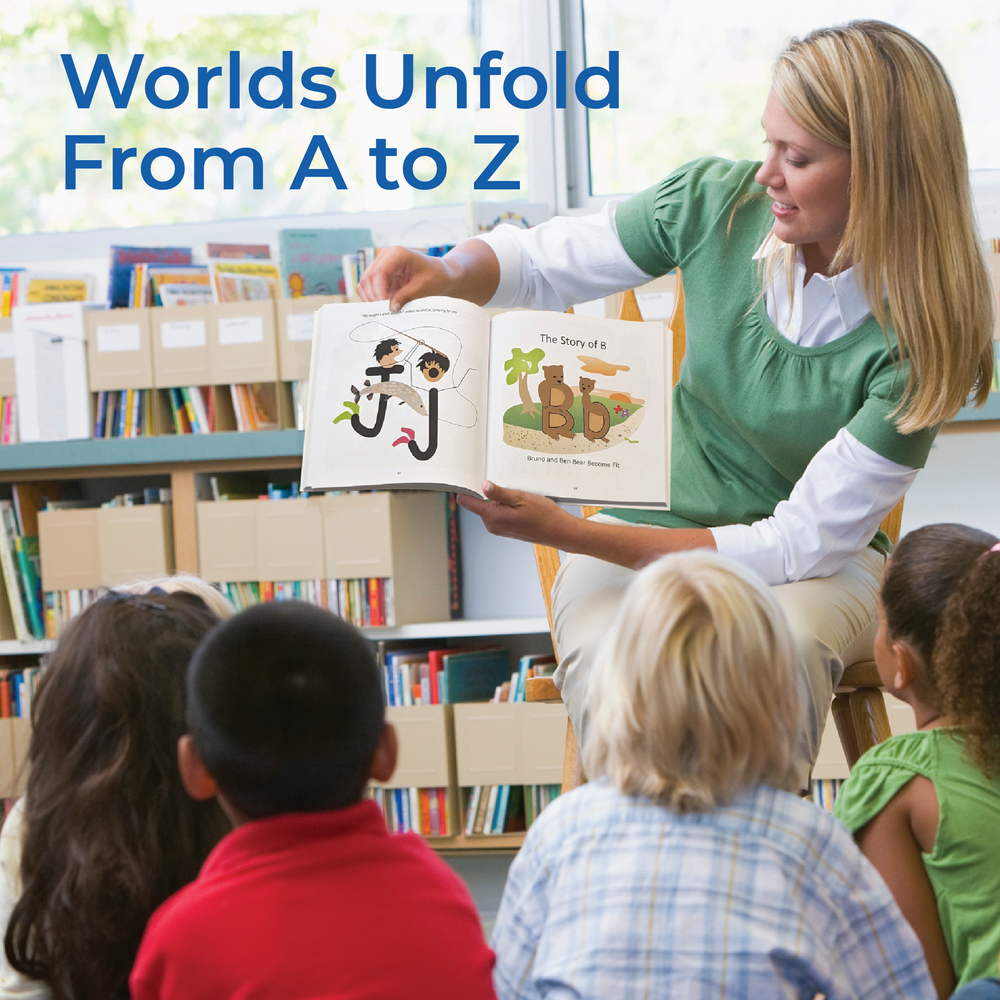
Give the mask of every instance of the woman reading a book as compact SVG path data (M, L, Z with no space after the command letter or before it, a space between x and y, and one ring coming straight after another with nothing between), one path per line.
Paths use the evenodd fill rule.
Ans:
M780 54L762 119L768 150L762 164L705 158L688 164L648 190L588 218L558 218L525 232L506 225L435 260L397 247L380 254L358 287L366 300L389 299L393 310L422 295L446 294L490 305L558 309L637 286L676 267L683 272L688 345L673 399L671 511L607 510L584 522L544 498L487 483L487 501L460 500L494 532L568 551L553 591L556 641L562 659L556 679L582 742L586 737L585 689L593 648L607 629L632 572L665 552L712 547L752 568L773 586L796 635L803 709L797 758L803 788L815 758L832 693L845 665L871 655L878 584L889 543L878 527L924 464L939 424L955 414L972 390L982 404L992 376L992 306L988 272L977 241L960 116L949 81L933 53L906 32L882 22L863 21L813 32Z

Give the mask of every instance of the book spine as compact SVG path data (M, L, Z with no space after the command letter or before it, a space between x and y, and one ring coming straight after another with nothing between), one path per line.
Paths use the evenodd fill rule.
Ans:
M479 802L484 787L478 785L473 787L470 793L467 810L465 828L465 832L466 836L471 836L474 831Z
M426 796L428 813L427 816L428 834L438 836L442 835L440 819L438 792L438 788L424 789L423 791Z
M449 579L449 603L451 619L463 618L463 596L461 554L459 527L459 509L456 493L445 493L446 507L447 542L448 548L447 556Z
M103 430L105 411L107 403L107 391L100 391L97 395L95 420L94 427L94 437L99 438L103 437Z
M202 388L198 386L192 386L187 391L187 396L193 410L198 427L198 433L208 433L210 429L208 415L204 403Z
M3 574L6 587L17 639L26 640L31 638L19 576L15 567L15 555L13 545L13 534L10 527L13 523L12 501L0 501L0 568ZM10 515L8 518L8 508L10 508Z
M436 791L438 806L439 829L442 836L451 834L448 823L448 811L447 807L448 797L448 789L440 786Z
M185 411L191 428L191 432L195 434L201 433L201 430L191 396L191 389L187 387L183 387L179 390L184 404Z
M247 430L246 421L242 409L240 396L237 384L229 384L230 392L238 431L242 432Z
M32 633L36 639L44 639L45 633L38 578L30 559L32 543L37 550L37 537L15 536L14 541L25 597L25 601Z
M117 433L117 437L128 437L131 426L132 412L134 403L133 396L133 390L127 388L123 395L123 403L120 408L120 412Z

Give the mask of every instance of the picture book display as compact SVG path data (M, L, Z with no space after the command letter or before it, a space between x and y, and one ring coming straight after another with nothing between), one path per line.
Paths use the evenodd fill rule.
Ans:
M343 277L342 260L344 254L354 253L373 244L369 229L326 229L284 229L279 231L279 245L285 297L296 298L312 295L325 295L342 293L341 282Z
M393 315L385 302L326 305L316 313L302 474L304 489L422 488L452 490L479 497L484 478L507 487L543 494L564 502L660 508L669 507L669 442L671 339L663 323L641 323L532 311L513 311L495 315L465 301L440 297L415 300Z

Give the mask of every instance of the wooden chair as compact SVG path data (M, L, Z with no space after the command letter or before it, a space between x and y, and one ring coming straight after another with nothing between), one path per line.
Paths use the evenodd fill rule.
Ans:
M890 736L889 723L874 661L863 661L847 666L835 693L832 711L848 765L852 767L861 754ZM560 555L557 549L542 545L534 545L536 562L556 657L551 600L551 589L560 565ZM586 782L580 751L572 723L568 720L563 771L562 792L567 791ZM685 326L681 275L678 271L675 305L669 325L673 335L673 384L677 382L685 347ZM561 701L561 695L551 678L533 678L526 682L525 696L527 701ZM642 317L633 290L622 293L618 319L641 321ZM902 499L880 525L894 544L898 541L903 504ZM583 517L589 517L601 508L582 507Z

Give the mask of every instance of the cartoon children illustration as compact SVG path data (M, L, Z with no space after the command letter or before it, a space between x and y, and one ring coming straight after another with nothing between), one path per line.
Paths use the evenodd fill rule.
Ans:
M432 384L428 389L428 441L426 449L421 449L414 439L408 440L407 447L416 460L425 461L429 459L436 453L438 442L438 387ZM442 353L432 349L421 355L416 367L430 384L438 382L450 368L450 360Z
M366 369L365 374L373 377L378 376L381 383L389 383L393 375L402 374L405 370L404 365L396 363L401 349L398 340L390 338L382 341L376 346L374 355L378 365ZM369 399L377 392L379 397L376 419L374 425L370 427L363 424L358 414L353 412L350 423L356 432L366 437L376 437L381 431L385 418L389 397L393 393L379 390L372 386L372 391L367 394ZM352 390L356 395L355 403L359 399L362 392L351 386ZM365 388L371 386L370 382L366 381Z
M402 350L398 340L392 338L381 341L375 348L374 355L380 366L384 368L392 368L396 363L398 357Z

